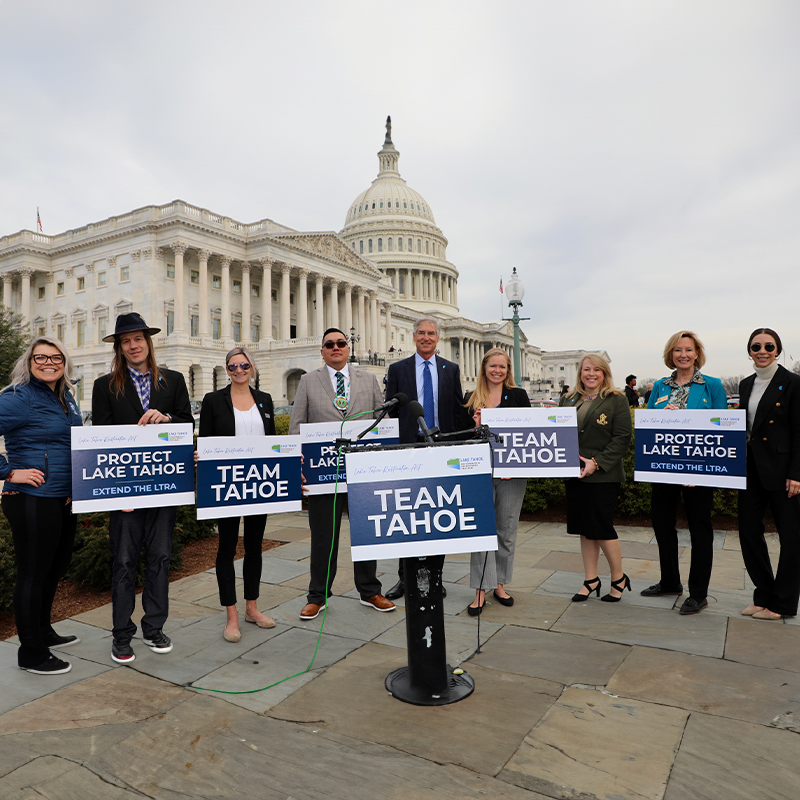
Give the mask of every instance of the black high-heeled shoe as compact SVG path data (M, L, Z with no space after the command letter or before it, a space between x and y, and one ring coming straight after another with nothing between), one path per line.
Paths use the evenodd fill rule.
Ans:
M602 584L598 576L594 579L582 582L584 586L588 591L587 595L576 593L572 598L572 602L579 602L587 600L593 592L599 597ZM592 584L597 583L596 587L592 589Z
M626 588L631 592L631 587L630 578L625 573L619 580L611 582L611 588L621 592L620 597L614 597L609 593L600 598L602 601L615 603L620 601L622 594Z

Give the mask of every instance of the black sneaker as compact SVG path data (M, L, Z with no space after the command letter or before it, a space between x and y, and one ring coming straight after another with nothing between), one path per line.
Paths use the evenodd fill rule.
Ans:
M111 654L112 660L118 663L129 663L135 661L135 654L129 642L121 642L113 641Z
M71 671L72 665L68 662L59 659L51 654L45 661L35 666L30 667L20 666L20 669L34 674L47 675L58 675L67 673Z
M76 635L61 636L54 631L51 631L44 636L45 645L49 648L70 646L79 643L80 639Z
M148 637L143 637L143 642L155 653L162 654L169 653L173 648L171 640L164 634L162 630L160 630Z

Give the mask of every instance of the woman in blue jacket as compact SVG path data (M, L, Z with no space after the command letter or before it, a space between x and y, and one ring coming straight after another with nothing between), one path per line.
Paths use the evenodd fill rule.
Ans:
M691 562L689 576L689 596L681 606L680 614L685 615L698 613L707 607L707 594L713 562L713 530L711 521L713 497L713 487L652 483L651 518L658 545L661 577L659 582L643 590L642 596L682 595L683 591L680 576L677 532L676 527L677 508L682 493L691 539ZM688 331L680 331L669 338L664 350L664 364L674 370L670 377L661 379L655 383L648 402L648 409L664 410L693 409L727 409L726 393L720 380L699 372L706 360L703 345L695 333Z
M62 674L70 671L72 665L53 655L48 648L78 643L76 636L59 636L51 626L50 615L58 582L66 572L71 559L76 526L71 506L71 427L82 425L81 417L71 393L71 360L59 341L45 337L36 337L14 367L11 384L0 395L0 432L5 438L7 457L0 456L0 477L5 478L2 496L2 509L11 527L17 567L13 604L19 640L18 664L21 669L38 674Z

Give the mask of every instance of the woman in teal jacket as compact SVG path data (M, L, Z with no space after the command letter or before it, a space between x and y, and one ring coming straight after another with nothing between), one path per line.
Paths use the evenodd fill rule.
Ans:
M676 526L677 508L682 493L691 539L691 562L689 576L689 596L681 606L680 614L685 615L698 613L707 607L707 594L713 562L713 532L711 520L713 497L713 487L652 483L651 520L658 544L661 576L659 582L643 590L642 596L680 595L684 592L680 577L677 530ZM702 409L727 409L726 394L720 380L701 373L700 368L705 364L705 353L702 343L694 332L680 331L671 336L664 349L664 364L674 370L670 377L661 379L654 385L648 404L648 409L665 410Z

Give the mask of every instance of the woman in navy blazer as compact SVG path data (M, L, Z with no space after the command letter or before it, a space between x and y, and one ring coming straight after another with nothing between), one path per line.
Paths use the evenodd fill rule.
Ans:
M205 395L201 408L199 436L250 436L275 435L273 402L271 396L250 386L250 379L256 377L257 372L252 356L246 348L236 347L226 355L226 368L232 382L223 389ZM227 618L223 636L226 641L237 642L241 638L236 600L235 576L233 562L237 549L240 517L218 518L219 543L216 561L216 571L221 605L226 608ZM266 628L275 627L275 621L257 609L262 565L261 550L267 514L244 516L244 542L245 554L243 568L245 607L245 621Z
M652 483L651 518L659 550L660 581L641 591L642 596L680 595L684 592L680 577L678 542L676 525L677 507L682 495L691 538L691 562L689 576L689 596L681 606L680 615L696 614L707 607L707 594L713 562L713 530L711 521L713 498L713 487ZM680 331L671 336L664 348L664 364L674 370L671 375L656 382L650 395L648 409L666 410L689 409L727 409L726 394L720 380L699 372L705 362L704 346L695 333L688 331Z
M485 592L491 585L495 599L503 606L512 606L514 601L503 586L512 579L514 553L521 508L527 484L526 478L493 479L498 547L497 551L471 553L470 586L476 589L475 601L467 608L471 616L479 616L485 601ZM486 352L481 362L476 389L465 398L464 410L466 418L459 427L466 428L471 424L481 425L481 408L530 407L530 401L524 389L516 387L513 378L510 358L504 350L493 348Z
M777 620L784 616L796 616L800 594L800 377L776 363L783 349L778 333L768 328L759 328L750 335L747 352L754 362L755 372L740 383L740 407L747 411L747 490L739 492L739 532L743 558L749 575L755 586L752 604L741 613L759 619ZM773 570L764 534L764 515L770 506L780 539L780 553L776 574Z

